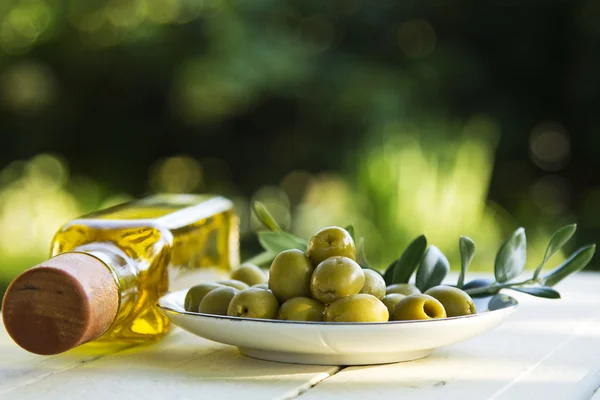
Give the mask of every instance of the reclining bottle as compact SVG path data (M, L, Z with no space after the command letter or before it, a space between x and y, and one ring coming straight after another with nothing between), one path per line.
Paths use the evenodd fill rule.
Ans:
M169 331L168 319L156 306L157 299L168 291L196 284L191 277L200 270L212 267L226 270L239 262L239 241L238 222L231 202L223 197L195 195L155 195L84 216L67 223L56 233L51 246L52 258L22 273L10 284L3 299L2 314L7 331L16 343L30 352L46 355L59 353L93 340L101 344L154 342Z

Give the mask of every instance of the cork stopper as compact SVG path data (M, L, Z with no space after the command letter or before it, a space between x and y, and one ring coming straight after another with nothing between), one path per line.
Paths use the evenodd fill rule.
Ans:
M61 353L101 336L110 327L116 316L119 303L118 287L108 267L95 257L82 253L63 253L40 264L22 273L8 287L2 303L2 316L7 332L18 345L30 352L42 355L49 355Z

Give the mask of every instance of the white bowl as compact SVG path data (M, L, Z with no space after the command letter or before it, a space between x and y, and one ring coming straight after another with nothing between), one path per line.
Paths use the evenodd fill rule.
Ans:
M518 304L514 298L503 294L481 299L474 299L479 314L466 316L420 321L393 321L382 323L346 323L302 322L252 319L204 314L185 311L183 306L187 289L164 295L158 302L159 306L173 323L198 336L217 342L237 346L242 353L251 357L265 360L290 363L330 365L360 365L389 363L413 360L427 357L434 349L464 341L477 336L498 326L517 308Z

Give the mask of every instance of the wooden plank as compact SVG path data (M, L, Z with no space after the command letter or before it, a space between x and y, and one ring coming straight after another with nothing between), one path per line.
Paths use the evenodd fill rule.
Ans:
M49 357L40 356L27 352L16 345L8 335L2 323L0 330L0 398L5 393L11 390L22 386L59 372L78 367L86 363L123 349L123 347L116 347L107 353L101 353L95 352L90 349L84 352L80 350L68 352L62 355Z
M380 366L346 368L301 396L302 400L328 398L361 399L368 398L404 398L427 399L456 398L465 399L530 399L534 398L557 399L588 399L600 383L600 276L593 274L582 274L572 278L559 287L564 299L556 301L533 298L525 295L515 295L522 304L519 311L508 321L497 329L471 341L436 351L430 358L412 362Z
M73 398L86 397L91 399L121 396L125 398L294 398L300 395L301 399L336 397L347 399L372 397L432 399L448 398L475 399L529 399L533 398L566 399L589 398L600 383L600 274L580 274L559 287L564 299L557 301L537 299L524 295L514 295L523 303L519 311L508 321L496 330L468 342L436 351L432 357L419 361L381 366L347 368L336 374L338 367L307 366L272 363L243 357L233 348L195 337L183 331L177 331L156 345L129 349L115 349L116 353L107 356L76 351L53 357L36 356L19 349L7 336L4 330L0 328L0 398Z
M22 385L7 392L3 398L18 399L32 399L42 394L48 399L81 398L88 400L119 396L129 399L202 398L230 398L240 399L292 398L338 371L338 367L296 365L275 363L252 359L241 355L236 348L211 342L194 336L180 330L156 345L125 350L113 355L88 362L77 368L72 368L48 375L26 385Z

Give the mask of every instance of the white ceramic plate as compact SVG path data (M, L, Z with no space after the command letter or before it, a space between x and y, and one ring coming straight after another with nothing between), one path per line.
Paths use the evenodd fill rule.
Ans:
M379 364L413 360L428 356L434 349L468 340L496 327L506 319L517 307L517 301L511 297L503 294L481 299L474 299L479 314L467 316L421 321L395 321L383 323L344 323L302 322L252 319L187 312L183 306L187 289L164 295L159 301L159 305L173 323L194 334L213 341L236 346L244 355L265 360L291 363L333 365L356 365Z

